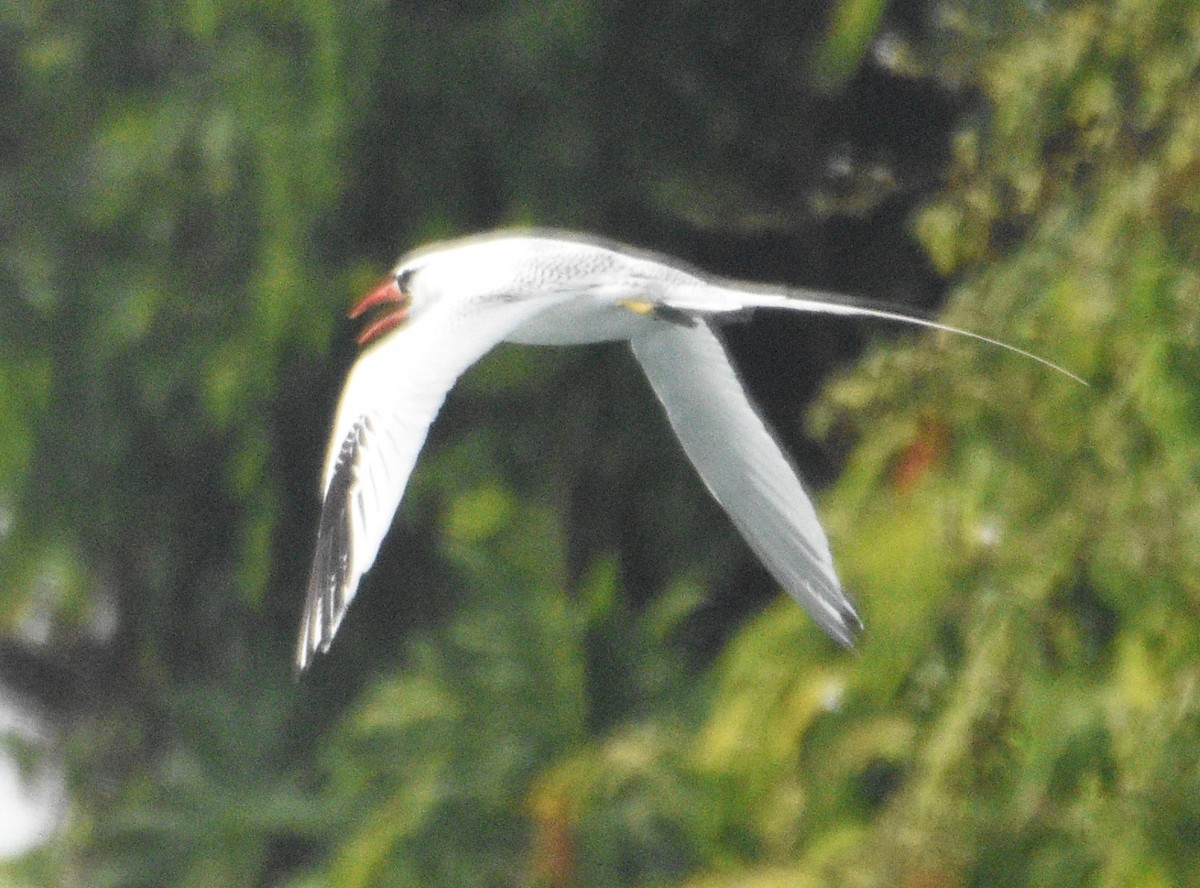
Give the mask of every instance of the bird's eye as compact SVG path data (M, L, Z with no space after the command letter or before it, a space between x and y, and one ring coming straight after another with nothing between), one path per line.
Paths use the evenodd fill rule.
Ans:
M415 270L411 268L407 268L400 271L396 276L396 286L402 294L408 295L408 287Z

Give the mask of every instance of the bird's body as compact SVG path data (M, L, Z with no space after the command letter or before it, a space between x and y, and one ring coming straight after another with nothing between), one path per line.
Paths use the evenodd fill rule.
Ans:
M304 670L317 650L326 651L366 570L376 557L432 421L457 377L501 341L538 345L566 345L627 339L686 451L712 493L777 580L839 642L849 645L860 623L852 604L841 590L825 535L795 472L747 398L709 321L716 317L767 308L888 318L971 336L1049 363L1012 346L916 317L836 301L826 294L743 285L706 278L669 260L616 245L564 234L513 233L461 239L419 250L402 259L388 280L364 299L354 314L385 304L393 310L367 328L359 342L372 342L350 372L336 415L321 488L323 508L296 658L297 669Z

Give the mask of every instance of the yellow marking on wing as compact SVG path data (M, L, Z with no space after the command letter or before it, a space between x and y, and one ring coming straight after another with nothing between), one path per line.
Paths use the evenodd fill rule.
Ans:
M647 300L641 300L632 299L621 301L619 304L638 314L651 314L655 309L654 304Z

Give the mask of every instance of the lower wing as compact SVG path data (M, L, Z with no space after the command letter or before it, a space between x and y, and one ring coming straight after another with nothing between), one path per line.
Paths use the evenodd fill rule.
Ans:
M845 646L851 645L861 622L836 575L828 543L811 502L796 473L748 399L719 340L705 322L691 327L659 322L632 339L632 347L687 454L717 502L723 507L753 550L790 595L802 605L825 631Z

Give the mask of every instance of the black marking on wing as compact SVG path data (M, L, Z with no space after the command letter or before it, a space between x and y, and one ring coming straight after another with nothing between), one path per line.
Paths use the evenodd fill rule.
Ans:
M696 326L698 320L695 315L688 312L663 303L655 302L652 310L654 317L677 325L690 328Z
M830 604L835 611L840 622L817 619L818 625L843 648L849 649L853 648L858 636L862 633L864 626L851 595L844 587L830 585L821 597Z
M361 419L352 429L343 442L323 503L306 599L306 611L302 624L301 648L297 658L297 673L302 672L316 651L327 652L338 622L348 606L348 582L352 542L350 492L364 439L365 425ZM315 621L317 628L315 637L311 627Z

